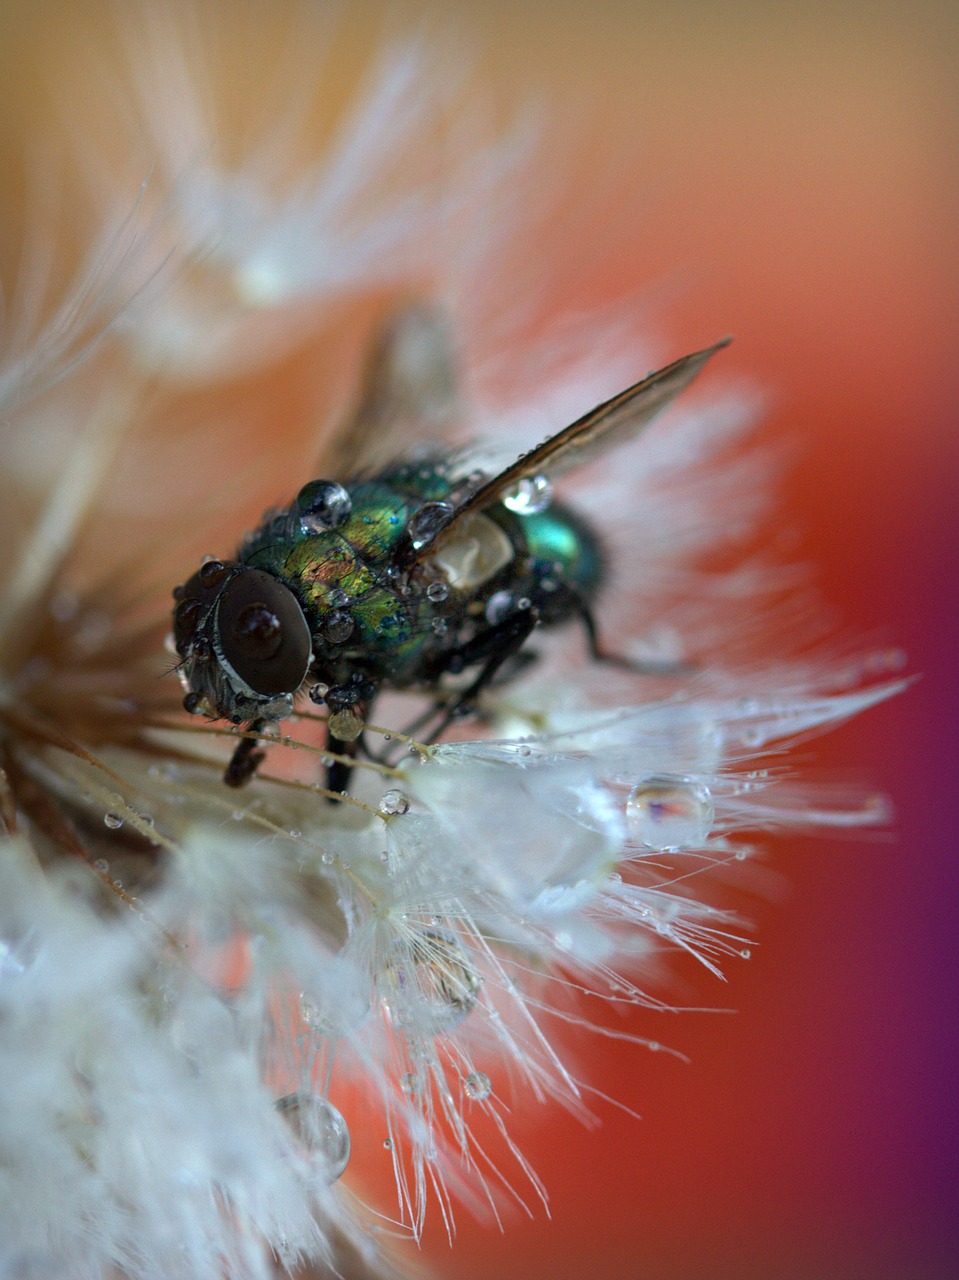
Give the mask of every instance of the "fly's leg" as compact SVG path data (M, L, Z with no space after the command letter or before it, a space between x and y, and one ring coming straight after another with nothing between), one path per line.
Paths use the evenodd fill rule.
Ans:
M341 795L346 793L353 770L353 766L345 760L334 760L326 767L326 785L328 790ZM338 738L327 730L326 748L330 753L350 759L355 758L360 747L360 738L349 741L344 741ZM335 797L331 796L327 798L332 803L338 803Z
M497 673L504 663L517 656L539 621L539 612L534 608L514 611L496 624L484 629L467 642L449 653L439 674L457 674L467 667L482 661L483 665L472 683L443 708L441 716L430 735L430 740L435 741L453 721L474 712L477 697L493 683ZM423 720L424 725L436 712L432 709Z
M376 694L376 685L357 672L349 683L336 686L328 690L325 699L331 719L346 710L354 713L361 729L362 723L367 718ZM326 748L330 753L353 760L359 752L367 753L361 731L349 740L339 737L327 724ZM334 760L327 767L327 789L340 795L346 793L353 767L347 760ZM338 803L331 796L331 803Z
M250 781L265 757L265 753L260 747L260 741L257 735L243 738L236 748L224 774L225 785L235 788L241 787ZM249 727L249 732L253 735L261 734L269 722L261 719L252 722Z
M582 597L570 591L569 596L586 633L588 649L593 660L638 674L665 676L687 674L695 669L691 664L672 661L638 661L605 650L600 642L594 617L588 605Z

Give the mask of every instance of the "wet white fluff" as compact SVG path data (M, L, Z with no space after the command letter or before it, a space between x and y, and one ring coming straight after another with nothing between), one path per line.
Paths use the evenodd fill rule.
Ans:
M25 306L2 351L4 578L0 591L0 984L0 1274L14 1278L261 1280L310 1258L348 1275L388 1265L387 1232L419 1230L431 1198L450 1221L455 1200L477 1208L545 1197L550 1170L533 1171L509 1135L508 1104L517 1093L587 1114L588 1085L567 1067L546 1034L547 1011L589 1026L573 997L584 988L618 1004L663 1008L642 982L676 951L692 952L712 972L746 949L744 923L709 905L708 872L735 869L778 829L870 825L889 818L880 798L808 786L790 764L790 747L896 693L899 657L772 659L761 651L797 579L757 557L724 574L701 574L700 555L751 530L767 506L776 459L736 451L756 407L749 394L697 400L584 479L584 505L602 525L609 510L625 527L611 538L613 629L660 658L693 662L662 683L571 661L581 642L557 643L543 674L488 693L481 739L432 746L404 741L401 763L359 768L351 801L332 807L321 793L323 746L307 702L270 746L263 776L239 794L221 784L232 731L187 720L161 648L172 585L184 576L198 518L200 479L183 466L182 442L157 433L155 398L272 367L302 340L301 322L330 324L338 302L377 282L418 288L437 225L453 236L458 211L495 191L517 160L516 136L461 156L471 182L437 193L423 148L423 124L448 87L423 94L431 64L422 39L385 47L325 157L302 172L272 120L240 164L222 165L196 53L163 10L143 14L129 77L161 198L129 245L122 217L57 308ZM492 351L470 324L472 296L494 267L464 247L445 286L476 403L474 433L500 451L537 439L643 372L625 332L603 329L602 357L570 363L568 343L508 352L525 377L497 400L483 376ZM390 1145L397 1189L393 1202L366 1207L343 1171L347 1126L353 1150ZM215 458L223 479L209 502L252 518L217 422L199 400L189 460ZM384 705L382 734L398 744L402 710ZM107 164L96 175L112 210L118 199Z

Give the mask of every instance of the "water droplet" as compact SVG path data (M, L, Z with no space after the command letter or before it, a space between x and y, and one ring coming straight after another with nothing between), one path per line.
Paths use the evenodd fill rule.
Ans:
M506 590L493 593L486 606L485 615L486 620L491 626L495 626L506 618L516 608L513 594Z
M444 601L449 597L449 588L447 584L440 581L432 582L427 588L426 593L428 599L432 602L436 603Z
M298 829L290 829L288 834L291 839L298 840L302 838L302 831Z
M503 504L510 510L521 515L530 515L539 513L547 509L552 499L552 486L546 475L538 474L520 480L512 491L503 498Z
M318 682L313 685L309 691L309 697L315 704L320 705L324 704L326 696L329 691L329 685L323 682Z
M443 618L434 618L431 624L433 632L438 636L443 636L448 632L449 628L447 619Z
M421 1081L419 1075L414 1072L407 1072L400 1078L400 1085L402 1092L408 1095L414 1095L420 1092L422 1087Z
M309 1154L328 1183L335 1182L345 1170L350 1156L350 1134L343 1116L327 1099L305 1092L297 1092L279 1099L274 1106L286 1120L297 1138Z
M337 587L329 589L327 596L327 601L331 609L340 609L350 603L350 597L344 589Z
M354 630L354 619L348 611L342 610L334 610L326 615L320 624L323 638L327 643L338 644L348 639Z
M670 775L659 775L645 779L630 791L626 806L627 816L633 832L641 844L647 848L664 850L699 846L706 840L714 819L714 805L709 789L702 783L693 779Z
M114 830L121 828L124 820L121 815L111 811L105 814L104 819L104 823L109 829Z
M336 738L343 742L351 742L356 740L363 731L364 723L361 717L352 708L347 708L330 716L328 723L330 733Z
M301 527L305 533L319 533L338 527L348 519L352 511L352 502L349 492L337 482L326 480L316 480L304 486L297 495L296 506L299 513Z
M741 958L745 959L749 959L751 956L751 952L749 948L745 948L740 951Z
M224 563L217 558L213 557L204 559L198 574L201 584L206 588L212 588L218 585L226 576L228 571Z
M325 1034L330 1030L329 1023L315 1002L305 992L299 992L300 1014L304 1023L313 1030Z
M409 797L403 792L397 789L391 789L384 794L380 802L380 808L383 813L390 815L402 815L408 813L410 806Z
M392 1150L393 1146L393 1142L390 1138L386 1138L383 1143L384 1149L388 1150Z
M464 1079L463 1086L464 1091L471 1100L482 1101L489 1097L492 1091L491 1081L488 1075L482 1072L472 1072Z
M101 874L106 874L109 870L109 865L106 859L96 859L93 864L94 868Z
M463 948L452 934L436 929L423 929L420 933L397 940L395 957L386 964L384 1000L395 1022L434 1034L457 1023L471 1011L477 1002L481 979Z
M407 530L414 549L418 550L431 541L448 522L452 516L454 509L451 504L444 502L427 502L414 511L408 521Z

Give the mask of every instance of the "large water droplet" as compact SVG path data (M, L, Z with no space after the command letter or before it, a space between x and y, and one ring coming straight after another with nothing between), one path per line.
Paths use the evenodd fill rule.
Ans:
M121 828L124 820L122 816L114 812L107 812L104 817L104 823L109 829L114 830Z
M348 1163L350 1152L350 1134L346 1123L339 1110L325 1098L305 1092L297 1092L279 1099L274 1105L277 1111L282 1115L326 1182L333 1183L342 1175Z
M391 789L384 794L380 802L380 808L383 813L390 815L402 815L408 813L410 806L409 797L403 792L397 789Z
M709 789L697 780L671 775L659 775L647 778L632 789L627 800L626 810L631 829L641 844L648 848L662 850L701 846L709 834L714 818L714 805Z
M426 929L411 939L397 940L397 953L386 965L384 999L390 1013L397 1024L433 1034L449 1029L469 1013L477 1002L481 979L462 947L452 934L436 929Z
M357 739L363 731L364 721L352 708L346 708L330 716L328 722L329 732L336 738L343 742L351 742Z
M344 610L334 610L327 614L321 623L322 636L325 641L332 644L342 643L350 637L354 629L354 620L351 614Z
M426 592L427 597L431 602L436 603L441 602L447 599L449 594L449 589L446 583L439 581L435 581L428 586Z
M430 542L449 521L453 514L454 509L450 503L436 501L424 503L409 518L407 530L414 549L418 550Z
M352 502L349 492L338 482L326 480L316 480L304 486L297 495L296 506L300 516L301 529L308 533L319 533L338 527L348 519L352 511Z
M482 1101L489 1097L492 1091L491 1081L488 1075L482 1072L472 1072L463 1080L463 1089L467 1096L474 1101Z
M546 475L538 474L533 476L522 478L517 484L503 499L503 504L512 511L521 515L530 515L539 513L547 509L552 499L552 486Z

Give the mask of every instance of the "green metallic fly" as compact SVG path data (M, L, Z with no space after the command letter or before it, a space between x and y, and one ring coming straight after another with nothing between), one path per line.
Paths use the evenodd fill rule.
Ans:
M174 635L186 711L249 726L224 775L229 786L240 786L253 776L263 756L257 736L292 713L300 693L328 707L327 749L348 759L356 754L369 710L382 689L422 689L436 698L431 735L435 740L453 720L475 711L477 699L507 663L529 657L521 649L535 628L580 618L594 658L647 671L652 670L602 652L590 608L603 579L603 549L589 524L563 503L551 501L551 479L590 458L596 449L630 438L686 387L727 339L654 372L547 439L495 474L469 466L466 456L427 452L343 481L317 479L303 486L290 506L268 513L230 561L209 560L175 592ZM358 411L343 433L339 466L350 470L348 450L367 450L372 439L387 436L442 397L450 381L448 343L437 316L418 308L404 313L388 328L373 355ZM340 761L327 770L330 790L345 792L351 769ZM440 694L448 678L467 672L466 683Z

